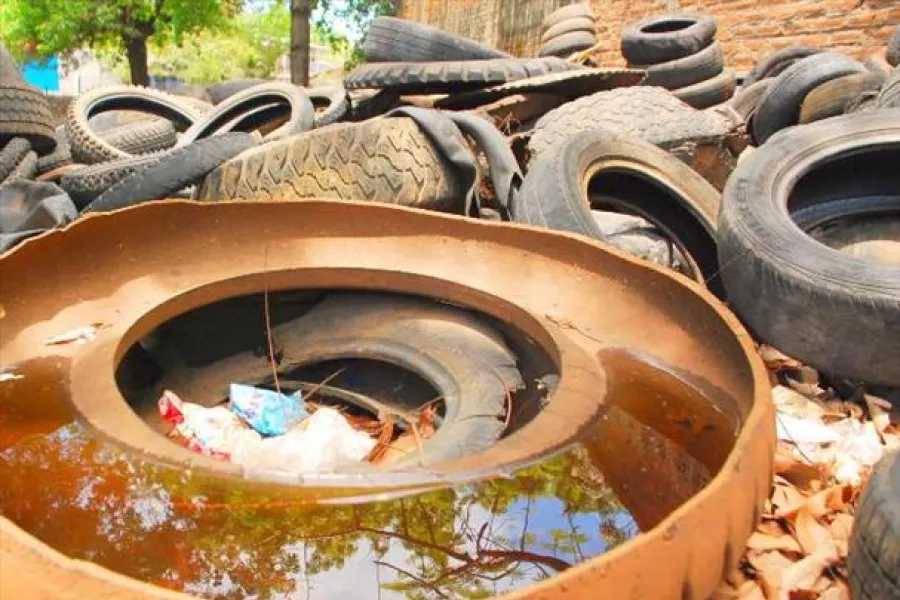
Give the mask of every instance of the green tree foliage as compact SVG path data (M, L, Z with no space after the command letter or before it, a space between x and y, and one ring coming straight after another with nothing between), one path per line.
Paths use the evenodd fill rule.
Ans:
M132 82L146 85L148 73L147 41L151 38L158 47L170 42L180 43L185 35L204 29L222 27L236 11L236 0L65 0L4 0L0 5L0 34L11 51L21 57L27 54L43 56L66 52L84 45L97 49L124 52L128 59Z

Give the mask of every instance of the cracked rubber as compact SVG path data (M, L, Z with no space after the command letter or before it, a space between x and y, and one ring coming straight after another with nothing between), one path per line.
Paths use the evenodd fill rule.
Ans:
M555 57L524 59L500 59L422 63L377 63L361 65L344 79L345 89L379 88L419 93L448 92L494 85L550 73L581 69L583 67Z
M51 153L39 158L38 163L38 173L43 174L68 165L72 164L72 158L70 148L66 134L64 125L60 125L55 130L55 135L57 142L55 150Z
M199 194L199 200L210 202L226 200L298 200L320 198L382 202L444 211L461 212L464 201L462 190L450 163L443 159L411 118L375 119L360 123L342 123L267 144L235 158L214 171L207 178Z
M734 72L730 70L726 70L710 79L672 91L674 95L686 103L698 109L708 108L726 102L733 97L735 91L736 83Z
M477 42L428 25L393 17L378 17L372 22L363 45L363 51L366 62L427 62L505 58L509 58L508 54Z
M100 134L102 139L122 151L134 155L145 154L165 150L175 146L177 139L175 127L170 121L163 119L153 119L120 126Z
M645 70L647 75L642 84L646 86L657 86L672 90L699 83L717 76L723 71L724 62L722 50L718 43L712 43L707 48L686 57L651 65L629 65L629 68Z
M5 144L0 152L0 181L4 180L19 164L26 155L31 149L31 144L27 139L21 138L14 138Z
M887 454L875 467L862 494L855 516L848 558L849 584L853 600L885 600L891 598L900 598L900 501L900 453L894 451Z
M127 158L133 154L122 150L105 140L90 127L88 120L94 115L113 110L129 110L146 112L172 121L176 128L184 129L194 124L202 115L196 108L189 107L182 98L147 88L132 86L116 86L102 88L88 92L78 97L70 106L66 121L66 131L74 161L89 164Z
M900 387L900 269L896 264L844 254L815 240L799 228L795 214L837 206L846 214L849 200L880 197L893 199L883 212L900 210L900 180L895 175L900 143L900 121L892 111L880 110L836 117L779 132L740 163L730 177L724 192L718 230L720 264L729 265L722 273L730 305L757 337L817 369L856 380Z
M14 167L2 183L6 183L22 179L29 179L33 178L37 170L37 165L38 159L37 155L33 150L29 150Z
M879 91L886 78L881 74L873 71L862 72L831 80L813 89L804 99L800 110L799 123L803 124L817 121L827 118L844 114L849 103L862 94Z
M107 211L122 208L165 197L195 183L224 162L259 143L258 137L251 134L232 132L200 140L160 155L153 161L139 168L100 195L85 208L84 212Z
M47 102L40 91L24 83L7 81L0 83L0 147L15 137L26 138L31 144L32 148L40 155L48 154L54 150L56 143L53 126L53 117Z
M632 135L652 141L663 135L670 137L675 129L683 129L687 137L707 134L708 130L705 125L697 125L694 117L698 112L677 98L670 92L661 88L645 87L640 86L599 92L567 103L549 112L536 123L528 146L533 156L537 156L546 150L582 131L598 129L606 129L612 132Z

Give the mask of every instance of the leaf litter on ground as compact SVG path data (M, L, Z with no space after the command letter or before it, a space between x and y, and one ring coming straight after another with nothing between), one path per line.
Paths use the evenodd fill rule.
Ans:
M714 596L714 600L849 600L845 566L856 507L862 489L874 465L888 451L900 446L900 430L892 418L892 404L872 393L855 393L849 399L841 397L833 388L821 385L817 372L774 348L764 345L758 349L769 370L778 436L772 489L759 525L750 538L739 568L730 574Z

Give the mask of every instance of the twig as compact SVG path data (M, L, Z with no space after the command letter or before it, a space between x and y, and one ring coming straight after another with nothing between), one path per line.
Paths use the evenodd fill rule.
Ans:
M420 584L431 589L442 598L448 599L450 597L439 590L437 586L406 571L400 568L385 562L379 561L374 561L374 564L387 567L396 571L401 574L406 576Z
M781 424L782 429L793 444L798 453L806 460L809 465L815 465L816 463L805 454L782 421L777 411L775 411L776 420Z
M277 393L281 395L280 383L278 378L277 367L275 357L270 315L269 304L268 279L264 276L264 314L266 331L266 335L269 359L272 368L273 378ZM264 262L263 271L264 275L268 272L267 259L268 247L264 247Z
M330 381L335 378L346 370L346 367L342 367L336 371L331 375L327 377L322 381L317 384L314 384L314 387L307 391L307 399L312 396L317 392Z

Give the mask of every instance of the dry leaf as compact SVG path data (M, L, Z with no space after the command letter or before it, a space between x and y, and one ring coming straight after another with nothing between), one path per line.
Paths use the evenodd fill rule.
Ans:
M388 463L403 457L407 454L418 450L418 445L415 438L410 431L402 435L389 445L374 464L379 464Z
M776 550L803 554L802 550L796 539L788 535L773 536L758 532L754 532L750 537L747 543L747 548L754 551L761 552Z
M788 415L802 419L821 417L825 411L822 407L805 396L790 388L780 385L772 388L772 395L773 403L779 413L783 415Z
M748 561L758 574L759 583L765 596L770 599L774 598L780 587L783 573L795 563L776 550L770 552L757 554L751 554L746 557Z
M818 491L826 478L821 467L808 464L795 458L786 452L781 447L777 449L774 465L774 472L779 475L802 491Z
M779 600L789 600L791 590L802 590L812 588L825 568L830 566L839 560L840 554L836 544L830 542L821 545L813 554L787 567L780 575L780 582L777 595L767 597Z
M846 556L850 538L852 534L853 521L853 517L846 513L837 513L834 517L829 526L829 530L833 538L838 545L842 556Z
M794 522L797 539L801 547L806 554L812 554L825 545L833 543L829 529L818 522L814 516L810 513L806 505L798 511Z
M773 507L773 515L777 518L782 518L789 517L795 514L802 506L806 504L807 500L794 486L779 476L776 476L774 489L770 500Z
M784 354L775 348L765 344L761 344L759 348L760 355L768 368L776 370L783 368L799 368L803 366L801 362Z
M842 581L831 582L831 586L820 595L818 600L850 600L850 595L848 586Z
M788 596L790 600L815 600L819 597L819 593L813 590L791 590Z
M876 429L879 433L883 433L890 425L890 415L891 405L885 401L873 396L866 394L864 397L869 413ZM888 406L885 408L884 404Z
M854 494L854 487L848 484L844 484L830 487L817 493L808 500L805 508L813 517L821 517L833 512L844 510L852 499Z

